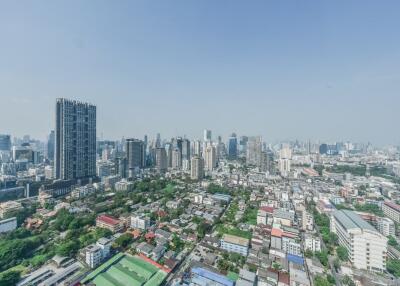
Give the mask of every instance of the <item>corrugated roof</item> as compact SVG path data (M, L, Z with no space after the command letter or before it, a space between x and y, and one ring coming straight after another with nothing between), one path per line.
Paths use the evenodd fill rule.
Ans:
M230 280L225 276L215 273L203 268L195 267L197 268L192 268L192 273L194 273L198 275L213 281L215 281L223 285L228 286L233 286L234 284L234 282Z
M348 230L353 229L364 229L373 231L377 230L371 225L365 221L358 215L354 212L349 210L338 210L340 211L335 211L334 210L333 215L335 218L344 228Z

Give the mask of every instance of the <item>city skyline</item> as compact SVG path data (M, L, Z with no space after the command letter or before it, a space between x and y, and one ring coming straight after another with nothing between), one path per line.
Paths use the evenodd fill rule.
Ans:
M344 3L331 2L291 3L255 1L250 4L207 1L197 2L122 2L117 5L105 2L89 2L72 5L68 2L53 3L45 1L40 3L3 3L0 15L0 33L3 39L0 49L0 100L2 108L0 114L0 132L20 136L27 134L42 139L54 128L54 100L63 97L93 103L99 107L98 129L104 138L139 137L161 133L164 138L185 134L192 138L202 138L202 129L210 129L226 138L232 133L263 136L268 142L289 139L332 141L346 140L368 142L378 145L400 144L399 133L386 131L396 129L399 116L396 107L400 105L399 86L400 42L396 34L400 21L396 13L400 5L397 1L387 1L383 4L372 1L363 2L362 7L351 1Z

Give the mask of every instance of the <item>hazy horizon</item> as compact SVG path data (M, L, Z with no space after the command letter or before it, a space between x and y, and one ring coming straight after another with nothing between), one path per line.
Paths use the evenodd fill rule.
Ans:
M202 138L203 128L212 130L213 136L222 135L225 139L232 132L242 135L261 135L266 142L291 139L308 140L325 142L340 141L370 142L375 145L400 144L400 135L398 131L400 96L400 40L398 36L400 1L311 1L307 2L257 1L183 1L69 1L5 2L0 5L0 132L19 137L26 134L42 140L53 129L56 98L62 97L91 102L97 106L97 135L109 139L118 139L123 136L140 138L146 133L151 139L159 132L163 138L186 135L191 138Z

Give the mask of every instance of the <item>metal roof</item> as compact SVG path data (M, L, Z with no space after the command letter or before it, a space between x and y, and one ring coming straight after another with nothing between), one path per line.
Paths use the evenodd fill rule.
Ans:
M359 215L352 211L348 210L338 210L340 211L335 211L332 213L335 218L344 228L348 230L353 229L358 229L376 231L376 229L371 225L362 219Z

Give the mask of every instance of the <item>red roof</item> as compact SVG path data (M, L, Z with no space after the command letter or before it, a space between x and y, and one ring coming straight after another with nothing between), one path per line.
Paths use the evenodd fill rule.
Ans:
M388 201L387 200L384 204L388 206L393 209L395 209L395 210L400 212L400 206L392 202Z
M145 234L145 238L148 239L152 239L156 236L155 235L153 232L149 232Z
M282 232L282 236L292 238L296 238L297 236L291 233L286 232Z
M120 223L121 222L117 219L111 216L107 215L102 215L98 217L97 216L97 220L107 224L114 225L116 225Z
M283 232L282 230L277 228L273 228L271 232L271 236L281 237Z
M274 209L274 207L266 206L262 206L261 208L260 206L260 210L264 211L268 213L273 213Z

